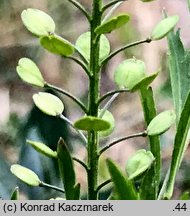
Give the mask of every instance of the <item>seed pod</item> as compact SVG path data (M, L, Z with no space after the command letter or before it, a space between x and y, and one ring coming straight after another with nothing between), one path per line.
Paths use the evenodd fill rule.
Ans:
M55 31L55 24L52 18L46 13L40 10L36 9L28 8L28 9L23 11L21 15L22 20L26 28L32 33L37 36L43 36L53 34Z
M31 59L27 58L21 58L18 63L18 65L16 69L19 76L22 80L30 84L40 87L44 87L45 82L38 67L37 66Z

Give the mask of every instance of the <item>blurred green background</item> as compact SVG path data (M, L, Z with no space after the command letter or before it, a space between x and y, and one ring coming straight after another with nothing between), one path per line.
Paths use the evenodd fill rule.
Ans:
M80 12L65 0L56 0L52 1L48 0L34 0L30 2L25 0L0 0L0 121L0 196L4 199L9 199L12 191L16 185L19 185L22 192L21 199L48 199L58 195L51 191L37 188L31 188L20 183L10 172L10 164L19 163L34 170L45 182L60 185L60 180L56 171L56 162L41 156L32 149L26 143L26 138L43 142L55 149L59 137L62 136L70 147L71 151L81 159L85 159L86 153L81 141L73 131L69 129L67 125L61 121L47 116L43 114L33 105L32 98L33 93L41 90L23 83L18 77L15 70L18 60L22 57L28 57L35 61L40 68L45 78L48 82L63 88L71 92L85 102L87 99L87 93L88 87L85 73L74 63L69 60L58 57L49 53L39 46L38 40L25 29L21 21L20 15L23 10L30 7L40 9L46 12L52 16L56 24L56 33L60 35L74 43L80 34L88 30L87 22ZM131 0L124 3L119 7L115 13L128 12L131 16L131 20L127 25L108 35L112 50L120 46L133 41L146 38L148 36L155 25L162 17L162 9L165 8L169 15L179 14L180 20L178 25L181 29L181 37L187 49L189 47L190 25L190 15L188 11L186 0L156 0L150 3L143 3L138 0ZM159 76L153 84L157 106L159 112L173 107L169 78L169 73L167 65L167 43L165 39L160 41L147 44L132 48L116 56L103 70L101 80L102 84L101 93L104 93L115 88L113 81L113 74L116 67L123 59L135 57L144 60L147 66L147 73L152 73L161 67L161 72ZM116 127L113 134L108 138L101 141L102 145L111 140L136 132L142 131L144 127L143 120L143 116L140 104L139 95L136 93L131 95L125 94L120 95L110 108L116 120ZM106 153L105 157L111 157L119 162L123 168L126 161L138 148L147 148L146 138L137 138L136 139L121 143ZM190 190L189 157L189 150L187 156L182 165L182 168L178 176L175 193L176 198L181 191ZM168 164L171 157L171 150L174 134L173 128L161 137L162 145L163 171L163 177L168 168ZM65 114L70 119L74 121L82 115L81 111L77 108L75 104L65 97L62 97L66 108ZM86 177L83 169L76 164L77 176L84 189L86 184ZM101 161L100 177L100 181L106 178L104 161ZM89 11L91 6L91 0L82 0L80 1Z

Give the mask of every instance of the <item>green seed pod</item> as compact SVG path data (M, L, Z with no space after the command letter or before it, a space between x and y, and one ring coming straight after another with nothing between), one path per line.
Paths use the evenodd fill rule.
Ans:
M17 164L13 164L15 165L12 165L10 170L11 170L12 173L22 181L31 186L39 186L41 182L38 176L31 170L27 168Z
M18 63L18 65L16 69L19 76L22 80L30 84L40 87L44 87L45 82L38 67L37 66L31 59L27 58L21 58Z
M77 129L89 131L95 130L93 131L105 131L109 129L110 129L111 126L109 122L104 120L103 119L91 116L86 116L84 117L83 117L75 122L74 125Z
M105 137L110 135L113 131L115 127L115 120L111 112L107 110L106 110L103 115L102 118L104 120L110 123L110 128L107 130L100 132L99 131L99 136L101 137ZM101 114L101 110L100 109L99 114Z
M42 154L47 156L51 158L57 158L57 152L52 150L53 149L51 149L46 145L42 143L33 141L31 140L27 140L26 142L32 146L35 150Z
M28 8L28 9L23 11L21 15L21 18L26 28L32 33L37 36L43 36L47 35L52 34L55 32L55 24L53 20L49 15L42 11L37 9Z
M67 40L56 35L51 35L49 36L44 36L40 38L40 42L43 47L52 53L67 57L71 56L74 52L74 46L68 41Z
M37 93L39 94L34 94L33 96L33 100L36 106L43 112L48 115L55 116L62 114L63 110L64 110L64 106L61 100L57 97L56 96L49 93L41 92Z
M159 22L153 30L151 35L151 39L154 40L159 40L165 37L176 25L179 19L179 17L177 16L171 16L169 17L168 17Z
M134 59L129 59L124 61L117 67L117 68L114 75L114 79L119 88L127 88L130 90L138 83L144 78L146 77L145 69L145 65L143 61Z
M149 151L147 151L143 149L139 150L127 161L126 167L126 171L129 177L129 179L133 179L138 176L140 175L148 169L151 165L154 160L154 158L153 154Z
M85 34L80 35L76 42L75 47L80 51L87 61L90 61L90 36L91 38L90 32L83 33ZM108 40L105 35L101 35L100 40L100 49L99 53L100 57L100 60L102 60L108 56L110 52L110 45Z
M171 125L175 123L176 117L175 112L172 110L168 110L170 111L165 111L161 113L154 118L152 120L148 126L147 128L147 132L149 136L159 135L163 133L168 130L171 126Z

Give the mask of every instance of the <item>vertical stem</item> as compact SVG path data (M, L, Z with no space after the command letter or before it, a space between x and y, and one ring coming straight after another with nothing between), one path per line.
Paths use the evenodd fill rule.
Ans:
M101 21L102 11L101 13L102 5L102 0L93 0L92 11L92 16L90 25L91 37L90 63L89 67L92 75L89 79L89 110L88 115L97 117L98 115L98 107L97 103L99 99L100 83L100 76L99 55L100 37L96 35L95 31L96 27L100 25ZM88 175L88 199L91 200L96 200L97 198L97 191L96 191L98 175L98 148L99 142L98 137L98 133L94 131L90 131L89 133L88 131L88 168L89 166Z

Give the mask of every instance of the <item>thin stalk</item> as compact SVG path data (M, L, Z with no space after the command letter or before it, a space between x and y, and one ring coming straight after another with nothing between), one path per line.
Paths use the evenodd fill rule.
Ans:
M46 88L52 89L62 94L67 96L71 99L77 104L78 104L81 109L86 113L88 112L86 107L80 100L70 93L65 90L55 86L48 83L46 83L44 87L45 88Z
M73 157L73 160L77 162L82 166L83 166L83 168L87 171L88 171L88 167L87 166L84 162L79 159L75 157Z
M98 105L100 105L100 103L106 99L106 98L114 95L118 93L130 92L129 91L128 89L122 89L120 90L113 90L108 92L104 95L98 100Z
M99 58L100 40L100 36L96 35L95 30L101 23L102 11L101 13L102 7L102 0L93 0L92 9L92 16L90 26L91 38L90 45L91 43L90 56L90 61L89 66L92 76L89 80L89 102L88 107L89 111L88 113L89 115L97 117L98 115L98 110L97 101L99 100L100 84L100 75ZM97 190L96 192L98 177L98 156L97 158L99 141L98 137L98 133L94 131L89 131L88 134L88 171L87 175L88 187L88 199L91 200L96 200L97 198Z
M108 61L119 53L125 50L134 46L136 46L140 44L146 43L150 43L152 40L149 38L147 38L147 39L134 42L133 42L122 47L113 52L106 58L101 62L101 66L102 66L108 62Z
M107 109L110 107L113 102L117 97L119 94L120 93L117 93L113 95L101 110L101 112L99 116L101 118L102 118Z
M126 140L137 137L145 137L147 136L147 132L145 131L138 133L123 137L119 139L112 142L106 146L102 148L99 152L99 156L107 150L113 146L114 146L119 143L125 140Z
M109 8L110 7L120 2L128 1L126 0L114 0L110 2L104 6L102 10L103 12Z
M87 144L87 140L84 134L79 130L75 128L72 121L71 121L63 115L62 114L58 116L58 117L68 123L78 134L85 143L86 144Z
M78 1L74 0L67 0L71 3L81 11L85 16L90 23L90 16L86 10L83 5L81 5Z
M43 187L52 189L60 192L64 193L66 192L62 189L58 187L45 183L41 181L41 184L40 182L39 187Z
M75 46L75 50L78 54L82 60L87 66L89 63L83 55L79 49Z
M116 3L110 10L106 15L102 21L102 23L106 22L112 15L114 12L123 2L119 1L121 2Z
M86 65L79 59L73 56L69 56L71 57L67 57L72 60L82 67L88 76L91 76L90 72Z
M103 187L112 182L111 179L109 179L107 180L101 184L97 187L97 192L99 192Z

